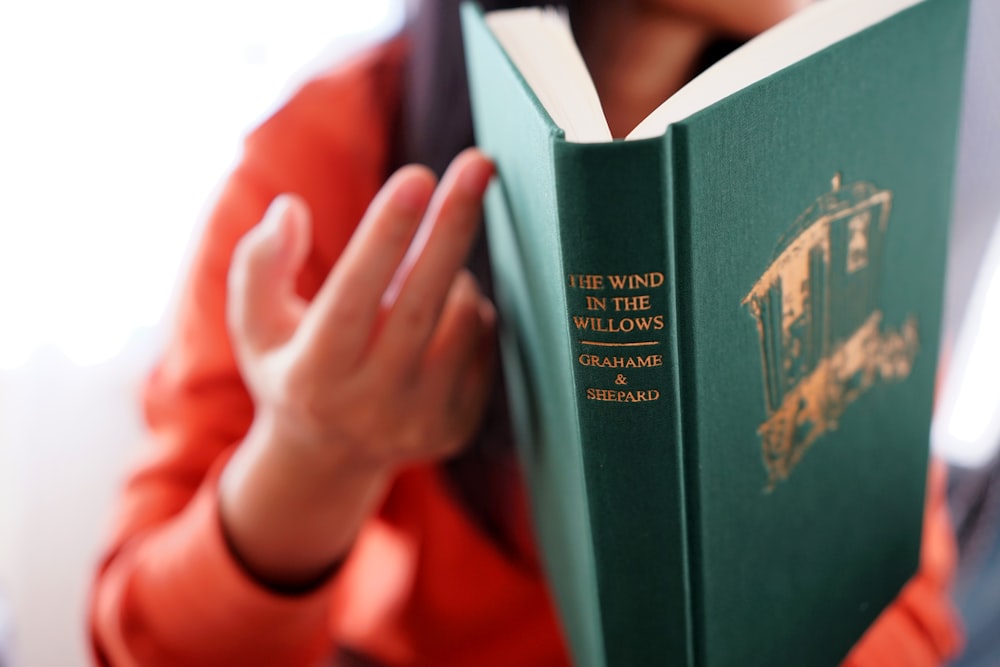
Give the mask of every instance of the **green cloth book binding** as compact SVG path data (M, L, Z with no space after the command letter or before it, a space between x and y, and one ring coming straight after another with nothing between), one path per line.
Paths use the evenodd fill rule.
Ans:
M541 44L573 51L563 20L551 11L485 14L470 4L462 12L477 142L497 162L498 178L486 196L486 222L497 294L505 375L540 548L575 663L582 666L698 665L703 666L789 665L815 667L838 664L918 567L968 5L967 0L823 0L740 48L655 110L626 140L613 140L575 81L583 61L542 55L540 66L526 57Z

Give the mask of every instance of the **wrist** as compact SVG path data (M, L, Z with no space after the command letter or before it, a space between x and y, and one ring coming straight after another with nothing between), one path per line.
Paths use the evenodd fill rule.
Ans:
M300 425L302 421L265 409L257 411L241 448L254 451L255 456L262 458L294 475L301 485L317 485L321 490L328 489L332 481L356 487L383 485L396 474L400 466L393 461L372 455L370 446L350 439L345 434L317 433Z
M346 556L362 524L375 511L392 477L389 467L365 465L334 446L322 448L285 438L274 422L261 415L255 421L239 449L226 466L219 484L220 516L225 533L236 557L254 577L275 589L294 589L318 581Z

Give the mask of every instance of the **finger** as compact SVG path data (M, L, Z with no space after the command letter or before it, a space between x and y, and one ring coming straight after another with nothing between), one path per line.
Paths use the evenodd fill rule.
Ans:
M495 312L487 300L483 299L480 308L481 324L479 329L480 333L475 351L452 389L451 402L449 406L452 422L453 440L460 445L471 439L481 423L492 393L496 388L494 384L496 360ZM484 311L490 314L484 316Z
M470 405L474 405L481 399L488 396L492 390L492 381L497 359L496 348L496 327L497 315L492 303L484 297L480 297L478 311L480 320L479 333L475 348L463 370L458 382L453 386L452 405L457 413L475 413L475 409L470 409Z
M386 294L388 312L371 356L388 368L406 369L419 357L437 324L443 306L456 272L462 267L478 229L482 196L493 173L493 165L476 149L468 149L455 159L437 188L421 227Z
M411 241L434 190L435 178L427 168L408 165L395 173L383 187L373 201L356 231L307 312L304 326L308 331L318 361L340 367L358 362L368 343L379 312L381 299Z
M228 276L227 320L237 345L258 353L286 340L293 332L302 314L304 303L295 292L295 281L307 254L310 242L310 212L304 201L293 195L284 194L275 199L260 222L239 241L235 249Z
M471 300L472 293L461 285L462 296L454 299L450 296L442 317L442 325L446 321L461 325L461 334L453 337L441 336L436 332L425 360L426 369L419 374L420 382L416 389L426 405L426 410L438 417L437 429L432 436L423 440L432 446L424 449L423 456L436 459L454 454L472 439L481 422L493 389L493 373L495 329L495 314L487 299L477 295ZM430 357L430 351L439 348L447 351L443 356ZM467 276L456 280L466 283ZM461 307L453 305L460 301Z
M475 355L480 342L482 324L479 312L480 292L475 280L467 270L462 270L455 277L437 328L428 344L421 361L414 370L417 376L417 381L428 394L442 397L442 404L450 402L454 386Z

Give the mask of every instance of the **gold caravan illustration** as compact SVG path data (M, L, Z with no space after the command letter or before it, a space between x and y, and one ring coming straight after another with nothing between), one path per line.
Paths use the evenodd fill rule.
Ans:
M845 409L877 382L899 381L909 376L918 346L917 322L910 316L899 330L883 329L883 315L877 304L886 232L892 205L892 193L863 181L842 186L839 173L833 179L832 191L822 196L799 217L777 246L776 257L743 300L755 319L759 335L767 420L758 428L763 460L768 476L767 491L788 477L810 446L825 433L835 430Z

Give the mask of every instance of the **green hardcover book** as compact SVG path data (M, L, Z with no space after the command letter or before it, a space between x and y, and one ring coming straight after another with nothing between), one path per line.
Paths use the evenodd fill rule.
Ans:
M494 267L505 374L538 537L575 663L583 666L696 665L836 665L915 572L918 564L968 4L967 0L823 0L748 43L677 93L623 140L612 141L564 20L550 9L489 14L464 5L463 21L477 141L496 161L499 177L486 196L487 231Z

